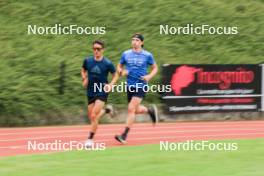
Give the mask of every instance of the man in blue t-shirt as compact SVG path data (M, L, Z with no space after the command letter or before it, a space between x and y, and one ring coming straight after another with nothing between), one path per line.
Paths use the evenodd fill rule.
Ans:
M147 113L149 114L153 124L156 124L158 120L158 116L157 109L155 105L149 106L148 108L140 104L145 96L147 89L147 84L151 79L157 73L158 69L157 65L154 60L153 55L149 52L143 49L144 39L143 35L137 33L132 36L132 49L125 51L122 55L119 63L117 67L117 72L123 76L127 76L127 96L129 104L128 105L128 115L127 120L126 127L124 131L121 135L116 135L115 138L118 141L123 144L125 144L128 133L134 122L136 114L140 114ZM148 69L149 65L152 68L149 74Z
M93 147L93 137L96 132L99 120L101 116L105 113L113 113L111 108L104 108L105 103L107 102L108 92L110 92L112 87L116 82L118 78L118 74L117 74L114 66L111 61L103 56L104 48L104 42L99 40L95 40L92 45L93 45L93 56L86 58L83 63L81 72L82 78L82 82L83 86L87 89L88 105L88 115L90 119L91 123L91 130L87 140L85 143L85 147ZM113 75L110 83L109 84L107 78L109 73Z

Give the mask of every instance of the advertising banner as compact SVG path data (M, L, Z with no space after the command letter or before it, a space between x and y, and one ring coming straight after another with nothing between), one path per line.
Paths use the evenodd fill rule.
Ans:
M217 111L259 111L263 108L261 107L262 87L262 65L245 64L233 65L235 64L225 65L207 65L163 65L163 72L162 83L166 85L171 85L171 92L167 92L161 95L164 103L165 103L165 108L169 113L184 112L194 112Z

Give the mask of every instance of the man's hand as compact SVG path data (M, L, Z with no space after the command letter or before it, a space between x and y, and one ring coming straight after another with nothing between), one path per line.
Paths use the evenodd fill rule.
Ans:
M142 80L143 80L147 82L149 82L152 77L150 76L152 75L147 74L149 75L146 75L142 77L141 76Z
M83 67L81 70L82 85L85 89L87 89L88 83L88 79L87 76L88 78L87 69L86 71Z
M128 70L124 69L123 69L121 73L121 76L127 76L128 74Z
M88 85L88 79L87 78L83 78L82 83L83 87L86 89Z
M117 73L121 76L127 76L128 75L128 71L126 69L118 67L117 69Z
M151 67L151 72L149 74L142 77L141 76L142 80L143 80L147 82L148 82L153 78L151 77L155 76L158 71L158 69L157 64L153 64Z
M117 72L120 76L122 74L122 70L123 70L119 65L117 68Z
M128 75L128 71L125 69L124 69L123 65L119 64L117 66L117 72L119 76L127 76Z

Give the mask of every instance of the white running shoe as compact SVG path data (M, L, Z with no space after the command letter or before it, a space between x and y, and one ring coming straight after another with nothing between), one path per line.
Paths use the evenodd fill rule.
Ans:
M85 147L88 148L92 148L94 144L93 140L91 139L87 139L85 142Z

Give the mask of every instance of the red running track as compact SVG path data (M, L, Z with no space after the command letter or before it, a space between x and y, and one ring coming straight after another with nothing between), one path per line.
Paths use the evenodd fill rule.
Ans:
M160 123L154 127L150 124L135 124L131 130L128 137L128 145L158 144L161 141L165 141L173 142L191 140L211 140L234 139L247 139L264 138L264 121L237 121L233 122L190 122L168 123ZM27 154L53 152L55 151L50 151L28 150L28 142L45 143L49 143L57 141L61 143L68 143L71 141L76 141L82 143L87 137L89 130L89 125L81 125L79 126L63 126L41 127L13 128L0 128L0 157ZM124 128L124 124L112 124L108 125L99 125L98 132L95 137L95 142L105 142L106 147L121 146L114 139L114 134L120 134Z

